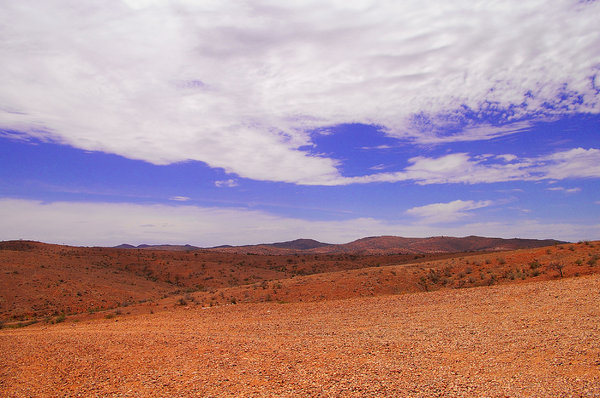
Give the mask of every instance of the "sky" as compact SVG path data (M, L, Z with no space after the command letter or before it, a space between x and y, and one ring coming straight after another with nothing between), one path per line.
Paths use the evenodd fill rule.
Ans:
M27 239L70 245L187 244L203 246L252 244L311 238L330 243L343 243L367 236L392 235L411 237L476 235L512 238L551 238L571 241L600 240L600 1L579 0L431 1L320 1L63 0L0 0L0 240Z

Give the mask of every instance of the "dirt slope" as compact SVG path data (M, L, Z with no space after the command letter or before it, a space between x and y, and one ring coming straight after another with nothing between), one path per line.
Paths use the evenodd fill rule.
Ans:
M5 397L103 396L154 397L172 396L185 397L207 396L222 397L294 397L298 396L373 397L405 396L414 397L519 397L600 396L600 275L539 282L355 299L286 304L267 303L234 305L204 309L179 307L159 313L54 325L36 325L26 328L0 331L0 392Z
M600 241L586 243L562 245L543 248L465 255L461 254L438 259L425 257L417 260L427 259L416 263L384 264L354 269L327 272L276 280L191 293L183 296L183 300L188 304L206 306L233 303L270 301L283 302L313 301L394 294L400 294L447 289L468 288L501 284L515 284L600 273ZM170 306L177 300L181 300L180 296L176 296L165 302ZM358 261L372 258L357 256Z
M0 242L0 322L12 322L56 316L61 313L93 312L97 310L153 300L179 292L210 291L221 288L289 278L296 276L426 260L447 257L447 255L432 255L415 257L411 255L373 256L357 256L348 254L330 255L282 255L278 256L237 254L205 251L162 251L158 250L72 247L24 241Z
M133 312L132 304L149 302L160 306L191 302L195 305L207 306L235 302L277 301L282 302L310 301L471 287L510 283L519 283L596 273L600 271L600 242L589 242L504 252L482 253L409 255L292 255L282 256L234 254L202 251L185 252L97 248L81 248L18 241L0 243L0 322L7 325L34 320L51 321L60 314L92 313L121 306L121 312Z

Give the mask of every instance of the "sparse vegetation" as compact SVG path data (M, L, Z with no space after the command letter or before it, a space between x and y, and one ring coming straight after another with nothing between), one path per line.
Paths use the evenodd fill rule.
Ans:
M564 277L563 271L564 265L563 263L557 262L552 262L551 264L550 262L550 267L555 270L558 271L561 278Z
M529 263L529 265L532 270L537 270L540 266L541 268L541 263L536 259L535 259Z

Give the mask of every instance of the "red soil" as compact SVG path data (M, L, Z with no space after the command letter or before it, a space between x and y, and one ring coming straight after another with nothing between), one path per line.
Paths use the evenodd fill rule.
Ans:
M600 397L600 275L528 283L377 297L289 304L263 303L232 305L203 309L199 306L174 308L158 313L54 325L38 324L26 328L0 331L0 392L5 397L103 396L154 397L176 396L181 397L299 396L372 397L406 396L423 397L514 397L521 396L552 397L569 396Z
M311 274L331 272L391 264L398 264L452 257L448 254L424 255L417 256L411 255L360 256L350 254L330 255L285 255L279 256L235 254L204 251L189 252L70 247L23 241L0 242L0 321L11 322L57 316L61 313L72 314L129 305L183 292L198 291L214 291L220 288L259 283Z
M31 396L279 396L420 396L502 397L507 396L600 396L600 262L600 241L503 252L470 254L371 256L345 255L263 256L205 252L178 252L67 247L29 242L0 243L0 308L6 327L0 331L0 396L12 397ZM18 328L29 319L42 321L24 328ZM56 315L66 309L76 314L63 318ZM127 300L127 307L115 308Z

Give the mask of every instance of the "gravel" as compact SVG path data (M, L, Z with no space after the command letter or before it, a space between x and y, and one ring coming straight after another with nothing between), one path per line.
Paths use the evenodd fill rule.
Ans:
M0 397L165 397L264 397L376 397L381 396L456 397L561 397L565 396L600 397L600 275L533 283L306 303L262 303L203 308L198 306L148 314L50 325L40 324L20 329L0 330Z

